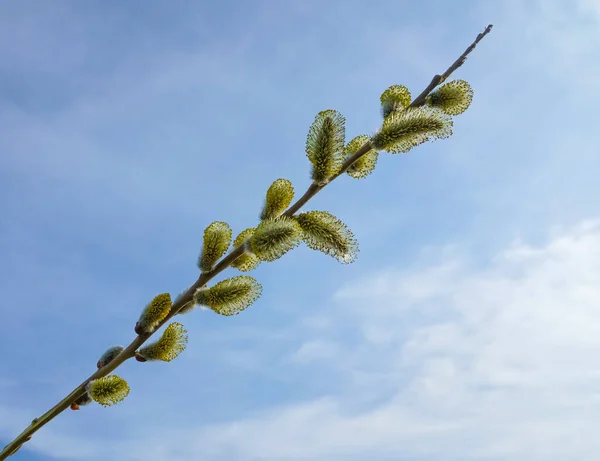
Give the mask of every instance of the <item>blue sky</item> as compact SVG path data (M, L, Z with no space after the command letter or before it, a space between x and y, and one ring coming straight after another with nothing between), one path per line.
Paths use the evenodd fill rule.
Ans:
M118 371L133 387L127 400L113 409L92 405L78 412L66 412L38 433L13 460L322 460L596 460L600 445L593 429L600 421L600 360L600 218L597 207L600 136L596 111L600 100L600 3L596 0L475 1L203 2L29 1L5 0L0 5L0 285L4 294L0 340L0 442L2 446L93 371L97 358L109 345L129 343L139 311L156 293L179 293L197 278L196 260L204 227L214 220L228 221L236 232L256 224L266 189L275 178L289 178L300 195L309 183L309 166L304 151L306 132L318 110L336 109L346 116L347 139L379 128L379 94L392 84L404 84L417 95L436 72L442 72L489 22L496 26L454 77L469 80L476 94L470 110L455 119L454 135L399 156L381 155L376 172L364 181L341 177L305 208L327 210L342 218L360 239L360 259L349 267L302 247L253 273L265 288L260 300L240 316L228 319L202 310L180 318L190 333L188 350L172 364L127 363Z

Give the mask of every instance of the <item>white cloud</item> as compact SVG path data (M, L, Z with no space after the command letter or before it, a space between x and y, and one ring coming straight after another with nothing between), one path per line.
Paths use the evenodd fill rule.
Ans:
M338 302L331 315L339 319L341 314L351 311L346 324L367 335L378 329L402 332L385 342L353 342L334 347L325 337L304 344L293 357L322 360L342 375L348 371L366 380L349 379L345 391L338 396L282 406L240 421L196 428L161 429L160 443L157 434L139 433L119 445L124 459L157 459L168 454L170 459L189 460L202 455L204 459L308 460L325 459L380 459L425 456L429 459L524 459L544 461L564 459L595 460L600 444L594 430L600 421L600 271L600 222L589 221L555 234L546 244L534 246L518 242L498 254L485 269L470 269L468 257L453 263L446 258L436 265L415 271L393 271L371 276L360 282L350 282L335 295ZM99 459L110 455L110 444L87 441L86 455ZM335 333L335 321L328 329L319 324L314 331ZM66 451L53 445L49 451L66 456ZM370 295L379 302L366 303Z
M370 344L368 353L348 349L331 358L331 366L348 366L361 373L384 373L388 378L408 373L388 401L366 411L353 409L353 400L365 392L375 396L380 389L351 384L355 390L344 398L326 399L285 407L260 417L195 432L196 443L217 456L252 459L334 459L428 454L435 460L446 456L468 459L500 457L540 460L565 459L594 460L600 445L593 429L600 421L600 359L600 225L589 221L556 237L542 247L517 243L499 254L485 271L473 271L464 263L451 264L447 261L415 274L398 272L376 275L337 294L342 311L359 304L360 309L353 309L355 327L367 334L377 328L402 330L405 323L413 325L403 341ZM445 320L434 317L416 322L415 315L427 317L429 309L446 311ZM436 299L436 307L421 304L424 299ZM369 294L379 301L365 306ZM358 290L362 297L352 297Z
M294 354L294 359L299 362L304 363L312 362L317 360L330 359L338 355L340 351L337 345L331 341L319 340L311 340L302 344Z

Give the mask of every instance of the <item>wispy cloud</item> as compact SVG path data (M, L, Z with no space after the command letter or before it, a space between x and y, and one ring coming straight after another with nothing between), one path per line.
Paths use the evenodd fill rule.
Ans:
M351 324L365 335L365 341L346 343L329 361L330 365L358 373L386 373L385 380L399 379L389 401L365 411L352 410L355 393L377 395L381 388L358 386L343 399L333 398L282 408L265 416L199 432L202 446L220 447L223 458L290 459L355 458L422 453L441 460L447 454L463 459L498 457L541 459L594 459L599 447L592 428L600 416L600 400L594 383L600 378L600 363L596 358L600 342L600 294L600 223L584 223L559 235L541 247L519 243L500 253L485 271L474 271L459 264L449 267L447 263L416 273L410 271L381 274L338 291L339 306L333 314L339 318L351 309L357 316ZM370 328L388 329L408 323L411 327L405 338L395 343L369 343ZM419 278L422 288L415 292L404 281ZM382 277L393 282L385 290L378 284ZM447 274L450 284L440 283L439 272ZM435 306L423 306L425 299L436 299ZM445 312L441 321L439 311Z
M126 440L115 440L126 459L158 459L167 454L174 459L191 459L201 455L208 459L363 459L366 455L382 459L410 455L444 460L448 453L459 459L501 459L523 457L534 460L572 459L593 460L599 447L593 429L600 416L600 400L594 383L600 378L600 363L596 358L600 342L600 325L594 321L600 314L600 222L587 222L552 237L544 246L516 243L500 253L483 271L470 269L467 258L450 268L447 262L415 272L408 269L375 275L338 291L331 318L354 315L345 321L365 337L360 341L347 341L334 351L323 347L318 358L349 377L341 394L277 407L240 420L205 427L163 428L160 441L153 440L155 428ZM369 329L410 326L402 339L384 343L369 340ZM94 448L84 455L90 459L103 459L116 451L95 437L86 442ZM417 291L395 287L393 283L383 290L379 280L395 280L401 288L408 277L419 278L426 288ZM43 450L73 458L73 452L58 449L60 439L53 436ZM439 281L439 270L448 274L452 287ZM422 305L426 299L437 299L435 306ZM325 344L331 331L320 340ZM366 298L373 300L364 308Z

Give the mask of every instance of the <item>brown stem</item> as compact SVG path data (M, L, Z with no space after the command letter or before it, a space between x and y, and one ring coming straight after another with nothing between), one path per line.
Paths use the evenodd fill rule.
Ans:
M319 185L315 183L312 183L304 194L282 214L290 217L294 215L305 204L321 190L326 186L324 185Z
M32 435L58 415L68 408L72 403L85 394L87 384L91 381L106 376L127 360L135 356L135 352L151 337L153 333L144 333L136 337L127 348L107 364L91 375L62 400L41 416L33 420L29 426L0 452L0 461L4 460L16 452L25 443L30 440ZM182 295L175 301L168 316L161 322L156 331L180 311L187 304L191 301L196 290L203 286L219 273L228 267L232 262L243 254L244 249L242 244L227 254L211 271L202 273L195 283ZM484 32L479 34L475 40L457 60L441 75L436 75L427 87L410 105L414 107L424 104L427 95L464 63L468 54L472 51L480 40L491 31L493 25L488 25ZM313 183L302 196L282 214L292 216L313 197L326 186ZM372 149L371 142L367 142L353 155L344 162L341 169L330 181L334 180L342 174L356 161Z

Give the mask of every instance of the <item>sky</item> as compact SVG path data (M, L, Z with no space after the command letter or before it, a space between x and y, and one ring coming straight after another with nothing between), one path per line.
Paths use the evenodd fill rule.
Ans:
M302 1L139 2L3 0L0 4L0 283L2 292L0 338L0 447L4 445L92 373L98 358L108 346L130 343L140 310L158 293L183 291L198 278L197 260L204 228L213 221L227 221L236 233L257 224L266 189L278 177L293 181L298 197L309 184L310 166L304 151L307 130L319 110L336 109L346 117L346 139L376 132L380 123L379 95L390 85L403 84L417 96L435 74L443 72L490 22L495 27L453 77L467 80L476 92L470 110L455 118L453 137L420 146L404 155L381 154L375 172L365 180L342 176L306 205L305 209L328 210L351 227L360 244L359 260L348 266L303 246L251 273L263 286L263 297L237 317L221 317L210 311L196 311L177 318L189 332L188 349L172 363L126 363L116 371L133 389L125 401L108 409L94 403L77 412L66 411L42 429L12 458L16 461L85 460L160 461L304 461L327 460L419 461L596 460L600 445L595 429L600 422L600 220L598 209L600 158L597 108L600 103L600 6L599 0L466 1ZM229 269L215 280L239 274Z

